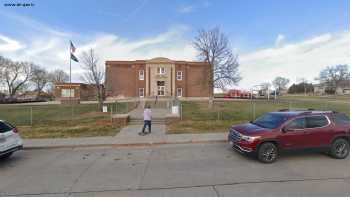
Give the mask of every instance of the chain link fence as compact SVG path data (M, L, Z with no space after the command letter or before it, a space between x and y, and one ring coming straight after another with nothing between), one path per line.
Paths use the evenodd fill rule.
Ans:
M110 120L113 114L118 114L127 113L136 108L139 102L115 102L113 103L106 103L104 104L106 111L101 113L101 111L96 103L92 104L58 104L36 105L22 105L18 104L12 105L0 105L0 120L5 120L10 122L18 126L29 126L42 125L44 124L49 125L71 123L75 121Z
M179 106L179 112L181 116L181 120L208 121L213 120L244 121L253 120L264 113L284 109L304 109L329 110L343 112L350 116L350 100L334 100L330 101L320 100L312 101L290 100L274 100L270 101L264 100L241 100L219 101L214 101L213 107L209 107L208 102L202 101L181 101L175 100L170 103L168 107ZM103 120L108 121L112 119L113 114L124 114L129 112L134 109L139 105L139 101L121 101L117 102L104 104L107 108L106 112L101 112L97 104L86 104L64 105L55 104L41 105L0 105L0 119L8 121L19 126L33 126L45 124L48 125L53 125L81 123L87 121Z
M262 115L263 113L285 109L308 109L321 110L343 112L350 116L350 101L336 101L338 100L330 101L318 101L290 100L273 100L269 101L265 100L232 100L230 101L215 101L212 107L209 107L208 102L204 102L186 101L182 102L180 108L181 119L186 120L202 121L215 120L245 121L253 120Z

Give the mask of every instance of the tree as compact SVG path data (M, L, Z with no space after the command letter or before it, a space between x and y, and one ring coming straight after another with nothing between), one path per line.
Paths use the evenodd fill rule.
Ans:
M51 77L51 81L53 84L60 83L64 83L69 81L69 75L64 71L60 69L57 69L55 70L50 73Z
M273 81L272 83L273 85L280 94L281 92L281 90L286 89L288 84L290 80L286 78L282 77L276 77Z
M271 83L267 82L263 82L265 83L261 83L260 86L262 90L266 90L271 88Z
M98 67L98 59L93 49L91 49L87 52L84 52L82 57L82 61L83 65L82 67L85 71L82 76L83 80L90 84L94 84L94 87L96 88L98 103L99 101L99 107L102 112L103 98L103 89L101 84L103 83L104 75L104 70Z
M39 98L42 91L49 82L50 80L50 76L48 72L43 68L39 66L35 65L34 65L32 69L32 76L30 80L34 85L35 87L35 91L37 92L37 96L35 97Z
M18 90L19 90L24 87L29 80L31 78L32 74L33 63L27 62L13 62L12 60L4 58L0 58L2 59L0 63L0 76L1 76L0 80L4 83L6 84L8 91L10 97L13 98Z
M336 65L334 66L329 66L320 72L318 80L326 85L330 88L336 90L341 82L343 81L350 80L350 75L349 66L347 65Z
M207 80L211 89L211 94L212 96L213 87L223 89L227 86L237 84L241 79L240 74L238 71L239 64L238 61L238 56L234 54L230 46L229 40L225 34L221 32L219 28L216 28L205 30L202 29L198 31L198 34L195 38L193 44L194 48L198 51L198 58L202 61L208 62L211 68L209 71L209 79Z
M297 94L304 93L304 94L312 92L310 93L312 93L314 89L312 83L301 82L302 83L295 84L293 84L289 87L288 92L288 93L293 94Z
M304 90L304 94L306 97L307 87L307 79L305 78L301 78L298 80L302 82L299 84L303 85Z
M69 80L69 75L64 71L60 69L57 69L49 73L49 76L50 80L48 84L49 85L48 92L53 92L55 85L55 84L68 82Z

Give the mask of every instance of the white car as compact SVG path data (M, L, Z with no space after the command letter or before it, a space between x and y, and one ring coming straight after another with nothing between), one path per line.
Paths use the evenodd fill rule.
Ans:
M14 152L22 149L23 147L23 142L19 134L17 129L9 123L5 121L1 120L0 121L0 158L7 158L11 156Z

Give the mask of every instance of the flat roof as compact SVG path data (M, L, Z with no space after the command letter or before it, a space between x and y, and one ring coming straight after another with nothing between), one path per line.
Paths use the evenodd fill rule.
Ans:
M208 62L200 61L194 61L176 60L172 60L167 58L159 57L157 58L156 58L145 60L108 60L104 63L107 65L111 65L130 64L150 64L154 63L155 64L168 63L179 64L198 65L209 65L209 63Z

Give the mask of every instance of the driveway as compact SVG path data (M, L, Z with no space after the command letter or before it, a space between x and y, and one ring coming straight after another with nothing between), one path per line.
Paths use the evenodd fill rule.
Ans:
M274 164L262 164L251 158L245 157L233 151L224 143L211 144L169 145L142 148L86 148L64 149L28 150L17 153L11 159L0 162L0 196L48 196L52 197L75 196L136 196L165 197L172 196L224 197L257 196L315 196L319 197L340 196L348 196L350 185L350 159L336 160L322 154L309 153L297 154L291 154L283 156Z

